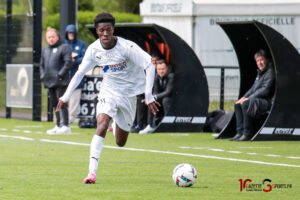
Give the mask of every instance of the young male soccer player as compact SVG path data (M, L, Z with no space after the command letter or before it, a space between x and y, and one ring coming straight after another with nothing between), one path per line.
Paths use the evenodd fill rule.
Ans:
M104 74L102 84L98 98L97 111L97 128L92 140L90 148L89 174L84 180L84 184L94 184L96 180L96 172L98 167L98 163L102 149L103 143L110 120L114 119L113 128L117 145L121 147L125 145L131 127L135 117L136 107L136 95L145 93L146 102L150 110L155 114L158 110L159 103L155 101L152 95L152 91L155 69L151 62L151 57L134 43L123 38L113 36L114 30L115 19L111 14L103 12L97 15L94 20L96 31L99 38L88 47L82 62L78 70L72 79L65 93L60 99L56 111L60 110L61 106L67 103L72 92L76 87L87 72L96 65L102 67ZM146 78L144 71L146 71Z

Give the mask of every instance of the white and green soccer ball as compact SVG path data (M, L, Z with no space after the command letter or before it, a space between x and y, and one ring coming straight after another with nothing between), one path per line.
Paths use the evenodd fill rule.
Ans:
M195 168L191 165L186 163L183 163L178 165L174 168L172 177L175 184L179 187L189 187L193 185L196 181L197 177L197 173Z

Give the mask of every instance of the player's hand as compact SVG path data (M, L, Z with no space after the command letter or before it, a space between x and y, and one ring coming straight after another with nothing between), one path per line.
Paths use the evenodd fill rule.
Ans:
M158 111L159 111L158 106L160 107L161 106L159 102L155 101L154 101L150 103L149 102L148 107L155 116Z
M67 105L67 102L63 102L60 98L56 108L56 112L60 111L63 106Z

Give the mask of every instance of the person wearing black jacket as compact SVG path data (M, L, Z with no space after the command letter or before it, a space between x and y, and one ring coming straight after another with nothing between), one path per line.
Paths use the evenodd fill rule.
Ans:
M254 120L261 117L267 113L271 108L272 102L272 98L274 93L275 87L275 76L272 64L269 61L266 56L266 51L262 50L257 51L254 56L258 69L256 79L254 83L250 89L246 92L242 98L235 102L236 129L237 133L234 137L228 140L242 141L246 141L250 140L254 133L253 127L254 125Z
M69 83L69 70L71 69L72 65L71 48L66 44L60 40L59 35L56 30L52 28L48 28L46 32L46 40L49 45L42 50L40 62L40 78L44 83L44 87L49 89L50 101L54 110L58 103L58 99L64 94ZM61 134L70 133L71 131L70 126L69 128L68 109L65 105L60 112L56 112L56 116L57 124L53 129L47 130L47 134Z
M153 95L156 101L159 102L162 108L154 117L149 111L148 116L148 124L145 129L139 131L139 134L146 134L151 133L153 132L155 128L154 127L158 124L169 109L171 103L171 99L174 83L174 74L172 71L171 67L167 65L167 63L162 59L158 59L156 63L156 69L157 73L154 81L153 90Z

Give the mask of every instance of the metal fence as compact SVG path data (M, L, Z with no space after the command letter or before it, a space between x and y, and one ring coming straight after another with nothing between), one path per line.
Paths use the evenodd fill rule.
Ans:
M219 101L220 103L220 109L224 109L224 101L229 100L235 100L238 98L240 81L239 68L236 66L204 66L204 68L207 78L209 90L209 100L210 102L215 101Z

